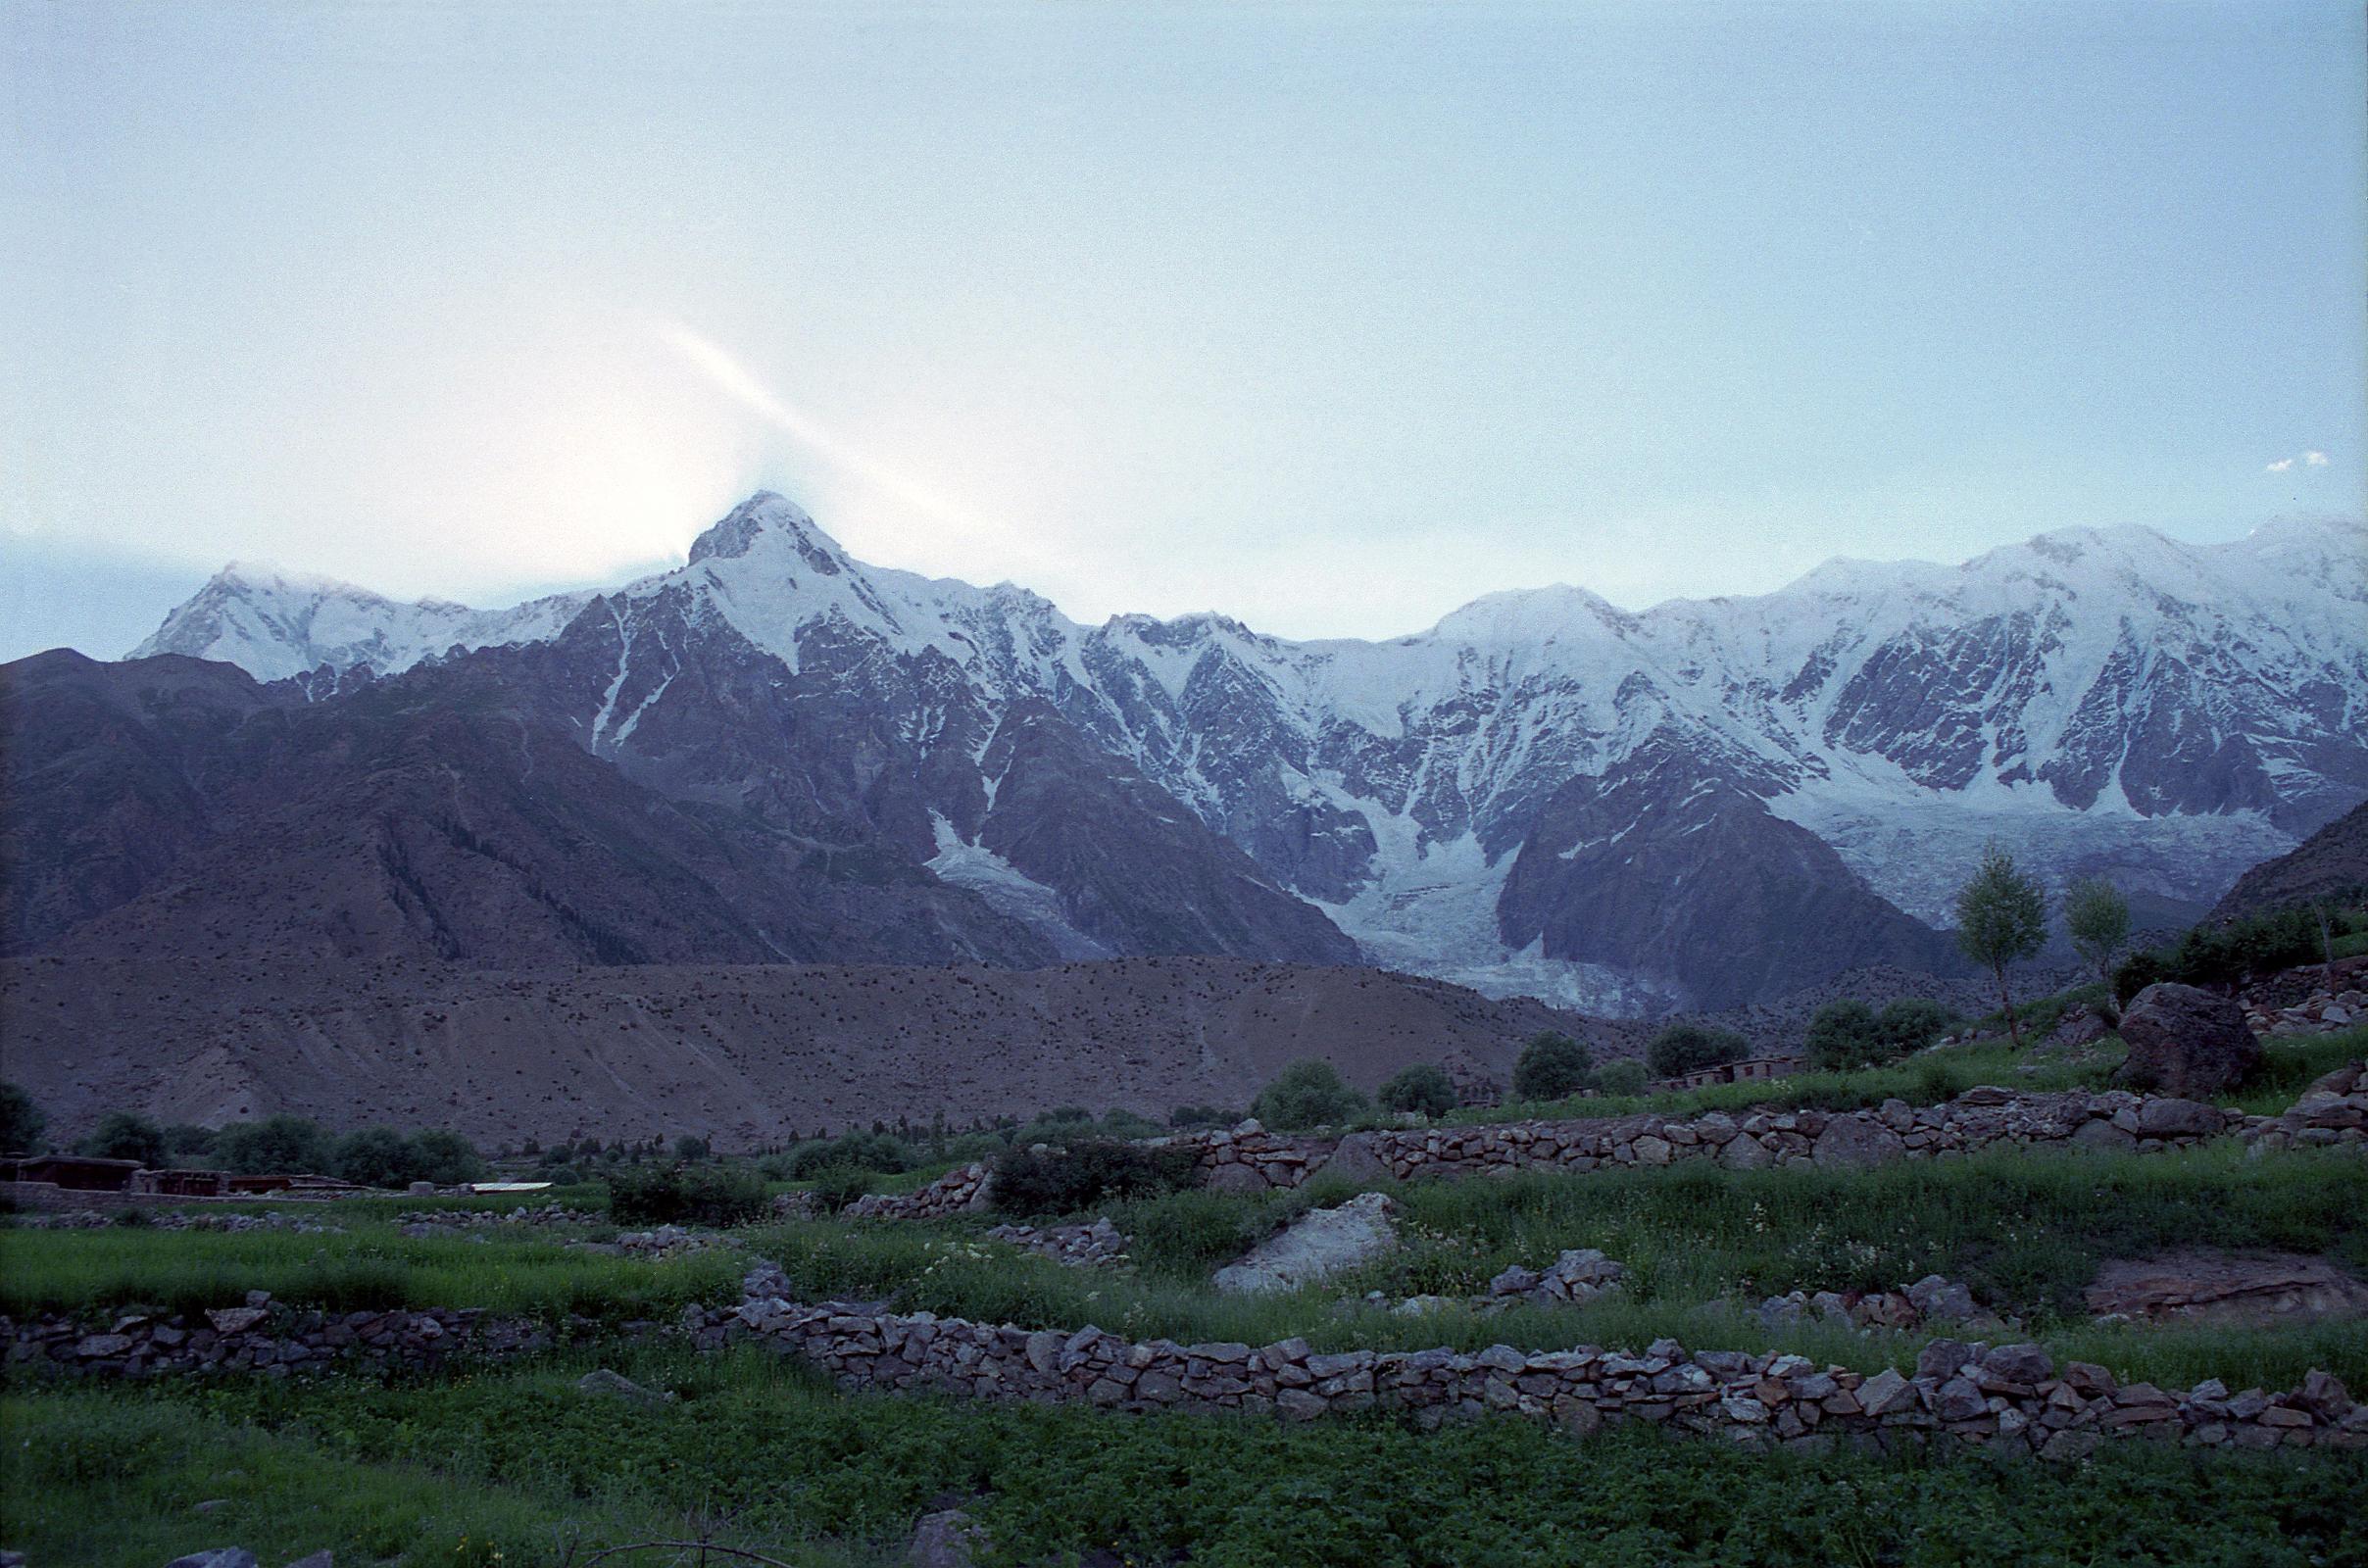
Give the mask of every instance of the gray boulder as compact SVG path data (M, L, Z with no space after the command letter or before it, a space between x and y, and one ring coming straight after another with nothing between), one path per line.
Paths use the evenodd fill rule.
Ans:
M1228 1294L1263 1294L1290 1291L1358 1265L1397 1248L1397 1238L1391 1217L1396 1205L1384 1195L1369 1192L1332 1209L1313 1209L1212 1277L1213 1288Z
M1386 1182L1395 1179L1395 1171L1375 1153L1376 1137L1371 1132L1358 1132L1344 1137L1327 1159L1317 1168L1325 1175L1358 1183Z
M240 1547L233 1546L207 1550L185 1555L166 1564L164 1568L258 1568L258 1560L252 1552Z
M1816 1165L1850 1169L1870 1168L1906 1157L1903 1139L1870 1115L1847 1114L1831 1118L1812 1146L1812 1157Z
M2118 1076L2132 1087L2189 1099L2211 1099L2237 1086L2262 1063L2263 1049L2248 1027L2243 1007L2232 1000L2191 986L2162 982L2145 988L2124 1010L2121 1031L2130 1053Z

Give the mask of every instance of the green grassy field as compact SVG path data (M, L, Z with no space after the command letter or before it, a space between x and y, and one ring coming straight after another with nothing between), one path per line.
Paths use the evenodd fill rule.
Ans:
M2139 1563L2358 1568L2368 1557L2358 1501L2368 1466L2358 1455L2209 1455L2124 1443L2074 1468L1959 1455L1761 1454L1630 1426L1578 1442L1526 1422L1490 1421L1424 1434L1382 1415L1309 1427L1211 1416L1119 1417L1079 1409L839 1395L771 1357L642 1350L611 1360L629 1377L682 1394L680 1404L644 1410L577 1395L571 1382L595 1360L568 1354L502 1374L404 1385L342 1378L301 1389L263 1381L133 1391L16 1393L0 1403L0 1534L38 1564L148 1568L197 1544L241 1543L274 1562L329 1544L343 1568L359 1564L557 1566L611 1544L699 1529L799 1565L895 1563L917 1515L960 1503L994 1532L993 1563L1051 1563L1109 1549L1125 1561L1289 1568L1320 1563L1394 1565L1915 1565Z

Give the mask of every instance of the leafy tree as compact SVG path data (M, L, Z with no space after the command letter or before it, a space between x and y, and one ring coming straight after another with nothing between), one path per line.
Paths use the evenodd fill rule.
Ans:
M483 1161L474 1147L459 1133L446 1130L428 1130L417 1134L409 1141L412 1163L412 1179L432 1181L439 1186L451 1186L479 1180L484 1174Z
M1632 1059L1622 1059L1607 1063L1596 1072L1596 1086L1602 1094L1617 1096L1633 1096L1643 1094L1649 1086L1649 1069L1644 1062Z
M12 1082L0 1082L0 1151L15 1152L31 1152L38 1149L47 1117L24 1088Z
M374 1127L349 1133L335 1141L329 1162L330 1172L340 1179L366 1186L387 1188L404 1186L414 1179L414 1151L406 1139L392 1128Z
M1923 1050L1933 1045L1956 1023L1957 1015L1943 1004L1926 999L1900 999L1887 1004L1876 1017L1878 1036L1893 1057Z
M1884 1047L1876 1012L1867 1003L1850 998L1821 1004L1812 1017L1805 1036L1806 1057L1811 1068L1822 1071L1848 1071L1868 1065L1881 1058Z
M1826 1004L1812 1016L1805 1042L1810 1065L1820 1071L1848 1071L1888 1062L1935 1043L1954 1021L1954 1015L1940 1004L1922 999L1904 999L1891 1003L1879 1012L1862 1001L1847 1000Z
M676 1159L685 1162L698 1162L710 1159L713 1151L708 1140L694 1135L684 1134L676 1139L673 1147Z
M214 1130L194 1124L179 1123L168 1125L163 1129L167 1159L177 1166L206 1157L213 1152L217 1136Z
M257 1122L232 1123L217 1133L216 1154L225 1169L242 1174L324 1172L331 1163L331 1143L322 1128L308 1119L280 1113Z
M1744 1059L1750 1054L1748 1042L1739 1034L1691 1023L1677 1023L1660 1030L1648 1045L1646 1062L1653 1077L1670 1078Z
M1442 1066L1432 1063L1417 1063L1401 1070L1382 1085L1378 1093L1378 1101L1387 1110L1412 1112L1434 1117L1446 1114L1455 1108L1457 1099L1452 1079Z
M1028 1147L1015 1147L997 1158L991 1200L999 1209L1015 1214L1071 1214L1103 1202L1153 1198L1193 1186L1197 1171L1197 1155L1190 1147L1149 1148L1103 1138L1084 1138L1039 1154Z
M1330 1063L1312 1057L1291 1062L1256 1097L1250 1113L1271 1129L1293 1131L1346 1122L1364 1108L1364 1098L1345 1083Z
M2045 892L2037 881L2023 873L2004 847L1993 842L1985 851L1977 871L1956 895L1957 939L1962 952L1993 973L2015 1049L2022 1047L2019 1021L2014 1011L2009 979L2010 966L2037 954L2046 941L2047 923Z
M77 1152L91 1157L137 1160L144 1168L160 1168L165 1162L167 1147L163 1130L152 1119L134 1112L118 1110L107 1113L88 1137L77 1146Z
M1591 1086L1593 1079L1592 1054L1584 1044L1561 1033L1546 1032L1531 1038L1516 1059L1512 1083L1514 1098L1526 1101L1561 1100Z
M1163 1130L1159 1123L1132 1111L1122 1108L1113 1108L1101 1118L1101 1128L1107 1135L1121 1139L1138 1139L1159 1136Z
M2065 894L2063 912L2066 932L2075 950L2110 990L2116 964L2130 935L2131 915L2127 899L2108 881L2101 877L2087 877L2074 882Z
M1220 1107L1209 1105L1188 1104L1176 1107L1170 1115L1169 1126L1175 1130L1230 1125L1241 1117Z

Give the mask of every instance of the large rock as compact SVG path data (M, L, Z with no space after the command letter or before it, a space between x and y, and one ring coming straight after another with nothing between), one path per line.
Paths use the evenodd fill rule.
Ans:
M1851 1169L1870 1168L1905 1157L1905 1144L1898 1134L1869 1115L1850 1114L1834 1116L1815 1140L1811 1152L1816 1165Z
M1334 1208L1311 1210L1234 1263L1216 1272L1211 1282L1218 1291L1230 1294L1262 1294L1288 1291L1321 1280L1394 1250L1398 1240L1390 1217L1396 1206L1383 1195L1369 1192Z
M2290 1253L2232 1254L2196 1249L2142 1260L2112 1260L2101 1265L2085 1296L2092 1314L2144 1320L2280 1325L2368 1315L2368 1287L2325 1258Z
M2246 1024L2243 1007L2234 1001L2191 986L2162 982L2145 988L2124 1010L2121 1031L2130 1053L2120 1072L2121 1079L2133 1087L2190 1099L2210 1099L2235 1087L2261 1064L2263 1049Z
M1369 1132L1352 1133L1342 1139L1330 1156L1317 1167L1324 1175L1361 1184L1384 1182L1394 1179L1395 1171L1375 1152L1376 1136Z

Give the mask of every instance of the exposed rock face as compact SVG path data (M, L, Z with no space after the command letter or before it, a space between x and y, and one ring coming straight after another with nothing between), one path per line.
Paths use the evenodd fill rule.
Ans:
M2326 1318L2368 1316L2368 1286L2323 1258L2284 1253L2238 1255L2197 1250L2142 1260L2110 1261L2101 1266L2085 1296L2092 1314L2144 1320L2249 1324L2300 1323Z
M2179 1097L2207 1098L2233 1089L2262 1063L2263 1048L2247 1026L2243 1008L2232 1000L2190 986L2163 981L2144 989L2124 1010L2121 1031L2130 1054L2119 1075L2126 1083Z
M1391 1217L1396 1207L1384 1195L1368 1193L1331 1209L1313 1209L1235 1262L1215 1272L1211 1285L1221 1293L1249 1295L1286 1292L1317 1282L1395 1250L1398 1238Z
M2360 1146L2368 1143L2368 1064L2356 1059L2318 1078L2287 1110L2248 1131L2255 1152L2297 1147Z
M2245 872L2213 908L2209 917L2217 922L2294 904L2368 888L2368 803L2363 803L2319 830L2289 854L2267 860Z
M1889 964L1949 974L1963 966L1948 940L1874 894L1830 846L1802 827L1777 817L1746 783L1672 737L1651 740L1601 776L1573 778L1545 803L1515 859L1498 908L1501 934L1515 949L1540 941L1547 956L1651 975L1702 1009L1719 1008L1777 994L1807 980L1865 965Z

